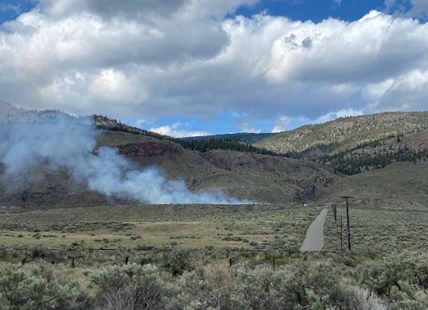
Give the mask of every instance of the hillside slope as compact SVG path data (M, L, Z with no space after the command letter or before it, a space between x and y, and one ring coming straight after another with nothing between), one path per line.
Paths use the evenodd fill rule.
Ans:
M319 164L281 157L253 154L233 151L213 150L202 153L185 149L179 145L170 141L153 140L143 143L132 143L118 146L119 152L137 163L141 168L153 166L162 167L169 179L182 179L192 191L200 192L200 191L220 189L232 197L261 202L277 202L314 200L340 177L335 175L332 168ZM109 132L109 137L118 133Z
M333 166L339 171L350 175L384 167L394 162L404 161L422 163L428 162L428 112L390 112L379 114L341 118L324 124L303 126L294 130L280 133L255 143L255 146L264 148L276 152L288 153L291 157L308 159Z
M258 149L253 148L245 142L220 139L198 145L128 126L103 116L93 116L97 130L96 148L88 153L97 157L102 147L113 148L119 154L130 161L134 170L139 171L154 167L168 180L182 180L192 193L220 190L228 196L245 201L274 203L301 202L315 202L319 204L342 204L342 195L350 195L354 197L353 203L357 206L372 208L400 208L423 209L428 207L426 202L428 183L428 112L396 112L339 119L325 124L304 126L295 130L274 135L257 135L245 134L236 136L250 141L268 137L255 143ZM113 205L134 202L128 197L105 196L89 189L85 183L71 176L69 168L52 169L48 162L41 160L39 165L25 171L11 179L5 177L5 166L0 164L0 210L39 208ZM30 111L16 108L6 103L0 103L0 117L3 123L32 122L55 116L60 111ZM263 147L279 153L288 152L290 157L264 155ZM137 191L144 191L151 180L135 184ZM77 139L68 129L62 133L68 135L69 143ZM92 118L81 118L82 123L88 126ZM55 144L54 152L64 149L61 145ZM365 173L346 177L342 172L349 174Z
M275 133L253 133L241 132L243 133L225 134L214 135L200 136L196 136L180 138L181 140L188 141L197 140L195 141L206 140L204 141L215 139L227 139L240 141L249 144L254 144L259 141L267 138L273 135L275 135Z
M191 191L196 192L211 190L220 190L230 197L256 202L277 202L298 201L302 202L315 200L340 177L333 173L333 169L319 164L281 157L276 157L230 151L215 150L202 153L185 149L180 145L168 140L161 140L147 136L115 131L101 131L98 137L98 147L104 146L115 147L118 152L136 164L135 169L139 170L151 167L156 167L162 171L169 180L182 179ZM89 206L124 203L125 200L114 197L107 197L90 190L74 181L65 170L50 171L47 166L41 166L21 176L21 180L15 181L13 189L6 189L4 183L0 184L0 206L13 206L17 208L66 207ZM28 182L32 177L32 172L40 178L34 182ZM4 168L0 165L0 173L2 174ZM140 184L142 189L146 185Z
M428 112L388 112L377 114L340 118L326 123L314 125L306 125L290 131L286 131L256 142L254 145L268 149L279 153L300 152L312 149L313 153L320 151L324 154L329 154L338 153L342 151L352 149L361 145L390 138L397 138L398 136L417 132L428 129Z
M383 169L378 169L365 173L351 176L338 180L325 194L320 201L329 204L340 206L344 206L344 200L341 196L350 196L354 197L350 201L353 207L372 208L426 210L428 209L428 165L424 165L404 162L390 164Z

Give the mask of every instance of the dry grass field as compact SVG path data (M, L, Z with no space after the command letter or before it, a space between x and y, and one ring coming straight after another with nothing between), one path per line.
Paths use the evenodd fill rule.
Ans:
M17 255L21 257L33 247L39 245L51 249L66 249L77 245L93 251L100 250L118 251L131 256L136 253L160 253L174 249L193 249L205 251L215 256L219 253L230 253L247 255L247 257L281 255L289 253L296 254L304 238L306 229L321 210L321 206L292 204L284 205L275 204L243 205L141 205L130 205L38 210L20 213L0 214L0 236L3 246L17 250ZM358 256L373 255L382 255L406 251L423 251L427 249L428 233L428 212L417 210L395 210L355 208L350 200L350 220L352 252ZM346 214L344 206L339 206L337 224L330 209L324 229L325 239L323 253L340 252L340 215L343 219L343 250L347 252Z
M95 251L101 249L121 252L125 256L131 256L142 252L152 254L177 249L198 249L215 256L219 253L230 253L241 254L253 257L257 255L268 256L289 253L297 253L308 226L320 210L311 206L306 206L297 205L129 205L83 208L50 209L0 215L0 236L3 245L19 251L19 257L23 257L22 251L27 251L38 244L50 249L66 249L77 245Z
M350 221L351 241L352 251L361 254L370 254L382 255L394 253L400 253L404 251L426 251L428 246L428 212L419 210L394 210L353 208L350 203ZM333 212L329 212L324 231L325 233L325 251L340 251L340 217L342 214L343 222L343 249L348 250L347 240L346 217L345 209L343 206L338 209L338 221L337 226L334 220Z
M144 304L139 298L140 294L162 309L262 309L426 309L428 305L427 285L426 244L428 233L428 212L350 208L353 253L339 253L340 245L333 214L329 211L325 229L325 250L318 254L300 254L299 249L307 228L323 207L322 205L258 204L254 205L132 205L36 210L23 213L0 214L0 282L8 285L0 286L8 298L3 301L15 306L36 301L40 302L40 293L33 290L35 283L43 283L40 289L43 295L64 303L53 309L75 309L78 303L80 309L125 309L124 300L133 300L135 304ZM20 285L20 295L13 295L10 288ZM340 207L337 214L345 219L344 207ZM346 229L343 230L344 248L346 247ZM26 265L20 265L25 256Z
M339 197L344 196L350 196L354 197L351 202L354 207L365 209L406 210L428 210L428 164L416 164L408 162L398 162L387 166L383 169L378 169L368 172L346 177L339 180L328 190L324 198L324 202L334 204L340 206L344 204L344 200Z

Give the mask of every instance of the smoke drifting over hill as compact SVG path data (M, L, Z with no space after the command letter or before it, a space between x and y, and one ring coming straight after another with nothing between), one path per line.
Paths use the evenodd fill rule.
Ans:
M135 200L142 203L159 204L184 203L231 204L244 203L240 200L226 198L222 192L212 192L192 193L187 187L184 181L178 180L167 180L160 169L154 168L140 170L131 161L119 154L116 149L104 147L95 150L97 133L90 119L76 119L69 117L58 117L53 119L36 122L0 125L0 161L5 167L5 173L3 179L6 186L17 180L19 176L25 175L25 182L32 182L43 176L30 173L36 166L47 165L51 170L66 169L76 182L87 184L88 188L111 197L116 197Z

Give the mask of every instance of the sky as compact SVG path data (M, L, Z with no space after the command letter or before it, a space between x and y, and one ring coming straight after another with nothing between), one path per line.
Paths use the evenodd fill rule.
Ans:
M133 126L177 137L242 132L279 132L310 123L320 123L340 117L391 111L427 111L428 104L428 0L94 0L0 0L0 99L20 107L32 109L57 109L75 115L102 114Z

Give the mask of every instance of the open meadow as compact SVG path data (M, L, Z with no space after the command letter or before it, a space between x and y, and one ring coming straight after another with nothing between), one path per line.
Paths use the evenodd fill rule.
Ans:
M386 209L352 208L352 204L349 209L351 240L351 249L355 254L363 256L366 254L382 256L383 255L400 253L404 251L426 251L428 248L428 211L420 210L402 210ZM342 237L343 243L343 250L348 250L347 237L346 211L344 206L343 206L337 208L337 224L335 221L333 212L329 212L324 229L325 239L325 244L324 251L328 252L333 251L340 251L341 238L340 237L340 218L342 215L343 223Z
M143 254L150 256L174 249L195 249L204 251L212 255L225 257L231 255L252 257L258 255L272 256L286 253L297 254L305 235L306 229L319 212L318 208L305 206L297 205L132 205L80 208L51 209L5 214L0 214L0 236L4 247L8 247L15 257L22 258L29 255L32 247L40 246L53 251L52 256L59 249L85 248L93 252L101 251L115 253L123 257L139 257Z
M300 253L299 249L309 225L324 206L295 204L217 205L135 205L35 210L26 212L4 213L0 215L0 304L7 309L66 309L225 309L425 309L428 305L428 257L425 252L428 213L420 211L375 210L351 208L352 253L346 250L346 229L343 229L343 252L340 251L340 244L332 209L329 210L325 227L325 247L321 253ZM342 214L345 226L344 207L338 207L338 217Z

